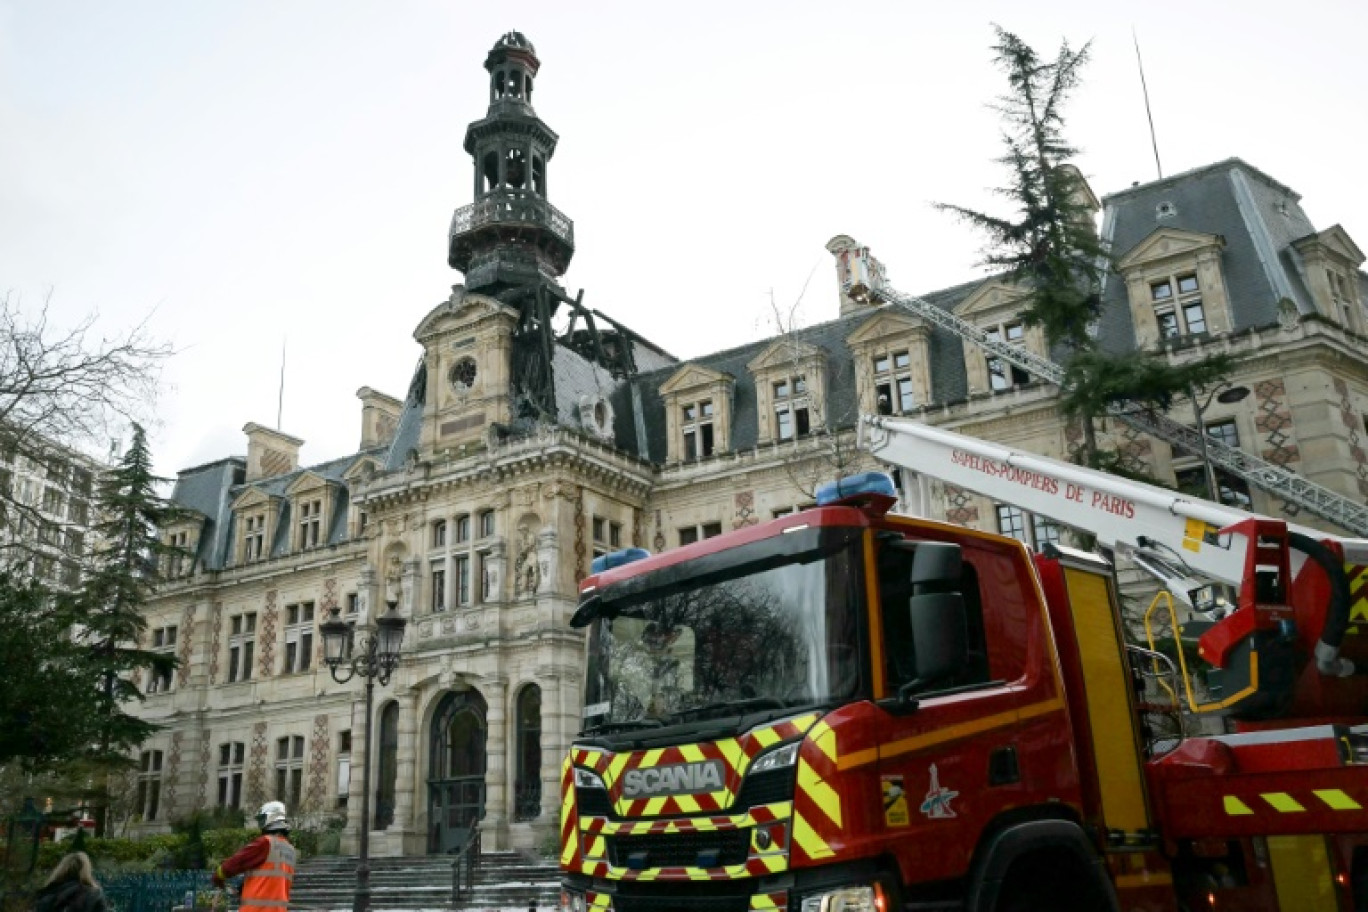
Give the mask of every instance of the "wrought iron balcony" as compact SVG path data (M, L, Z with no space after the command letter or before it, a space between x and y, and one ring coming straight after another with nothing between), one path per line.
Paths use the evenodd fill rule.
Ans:
M543 198L531 192L515 190L502 190L493 192L472 204L456 209L451 224L450 235L453 239L488 226L506 226L533 225L543 227L573 249L574 242L572 221Z

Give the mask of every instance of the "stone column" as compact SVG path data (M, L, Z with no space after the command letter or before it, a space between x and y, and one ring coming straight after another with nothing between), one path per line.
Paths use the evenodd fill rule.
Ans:
M540 584L538 594L556 594L561 590L558 563L558 534L554 528L548 527L537 535L537 556L540 572Z
M358 615L356 619L358 624L365 624L371 621L371 606L378 603L377 592L377 576L375 568L371 563L367 562L361 568L358 578Z
M569 732L573 731L567 719L567 700L565 683L568 678L559 667L537 673L535 679L541 689L541 809L536 821L541 822L553 817L559 806L560 772L562 762L569 745Z
M488 579L487 586L489 597L485 600L487 604L498 604L504 602L503 581L505 577L506 559L506 546L502 540L495 540L490 545L484 561L484 571Z
M363 792L363 764L371 761L364 751L365 727L370 723L365 717L364 700L357 700L354 691L351 695L351 718L352 746L350 757L347 809L347 824L342 839L341 850L345 853L354 855L358 852L361 808Z
M401 587L400 602L398 608L400 612L410 618L416 615L416 601L418 594L421 590L421 560L416 557L404 562Z
M418 729L419 693L415 687L396 691L395 698L399 704L398 735L398 745L396 755L396 796L393 828L402 839L401 854L406 854L412 842L411 836L424 832L415 818L416 799L419 789L416 773L418 768L418 752L421 747Z
M493 838L491 848L504 849L508 843L508 825L511 818L509 804L512 791L508 784L507 743L507 678L491 674L478 681L487 705L487 764L485 785L486 791L486 815L482 826L487 837Z

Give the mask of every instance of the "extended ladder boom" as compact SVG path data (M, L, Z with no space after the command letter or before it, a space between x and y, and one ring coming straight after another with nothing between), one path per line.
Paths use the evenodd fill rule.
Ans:
M1201 455L1204 435L1206 456L1214 466L1360 536L1368 536L1368 506L1313 482L1285 468L1231 446L1199 430L1133 404L1113 405L1108 412L1118 420L1193 454ZM1063 385L1065 370L1053 361L1006 342L924 299L898 291L890 286L876 260L872 265L867 248L853 247L837 252L843 289L854 299L877 299L901 306L927 321L977 345L990 356L1005 361L1046 382Z

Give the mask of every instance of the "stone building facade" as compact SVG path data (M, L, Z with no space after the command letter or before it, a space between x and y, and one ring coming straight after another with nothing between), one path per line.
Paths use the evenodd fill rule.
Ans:
M510 32L489 52L490 110L466 135L475 170L475 201L452 219L450 261L467 279L416 325L423 360L402 400L363 387L358 450L317 466L298 465L300 439L248 423L246 453L180 472L174 498L191 513L165 534L191 547L196 558L175 568L148 613L152 630L171 628L178 668L171 687L150 696L141 710L167 727L142 748L143 827L153 830L196 808L283 798L297 816L346 812L352 845L359 820L364 731L372 729L372 851L381 855L447 851L480 819L487 846L532 847L544 844L556 825L560 757L580 725L583 640L566 624L593 556L632 545L661 550L769 519L810 503L817 482L874 465L855 449L853 425L861 411L895 412L1050 456L1066 457L1078 441L1057 413L1057 392L892 305L870 306L837 294L829 321L683 362L563 290L558 282L574 252L573 224L547 200L547 171L557 138L530 106L540 62L526 38ZM1095 199L1102 235L1116 255L1098 331L1105 346L1182 360L1215 350L1239 354L1242 401L1212 402L1202 415L1208 431L1353 497L1368 496L1368 283L1360 250L1340 226L1316 230L1290 189L1242 160L1233 159ZM319 623L335 616L364 630L391 601L407 624L401 664L366 718L360 679L339 686L323 666ZM904 508L1041 543L1060 534L1051 523L947 485L898 472ZM1044 340L1020 321L1021 290L989 277L923 296L1044 355ZM1156 477L1200 487L1201 461L1119 426L1103 434ZM1296 515L1293 506L1224 478L1221 497L1273 515ZM828 246L838 257L855 243L839 235Z

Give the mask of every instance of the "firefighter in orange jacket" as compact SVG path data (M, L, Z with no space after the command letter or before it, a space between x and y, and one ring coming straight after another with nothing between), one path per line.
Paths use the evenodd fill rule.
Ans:
M222 887L227 879L242 873L246 873L238 905L243 912L287 912L297 852L289 840L289 824L284 803L273 801L262 806L256 818L263 834L249 843L217 867L211 879L215 887Z

